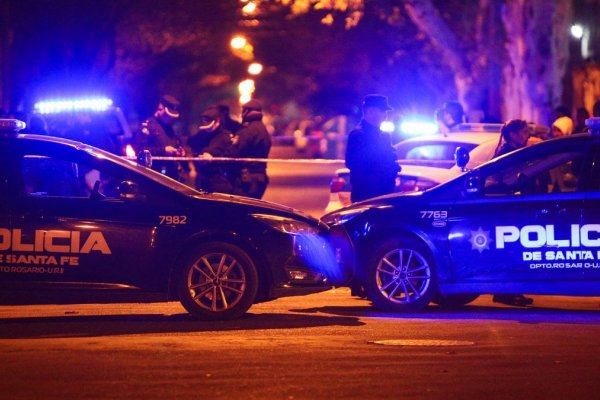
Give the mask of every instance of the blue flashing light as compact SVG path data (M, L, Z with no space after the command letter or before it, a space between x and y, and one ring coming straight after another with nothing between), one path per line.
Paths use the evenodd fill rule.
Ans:
M380 130L384 132L391 133L393 133L395 130L395 125L393 122L389 121L383 121L380 126Z
M438 132L438 127L436 123L428 121L405 121L401 123L400 128L401 132L407 135L429 135L434 134Z
M113 105L113 101L111 99L104 97L88 97L90 98L67 99L61 99L42 101L36 103L34 107L36 111L42 114L51 114L67 112L102 112L108 110Z

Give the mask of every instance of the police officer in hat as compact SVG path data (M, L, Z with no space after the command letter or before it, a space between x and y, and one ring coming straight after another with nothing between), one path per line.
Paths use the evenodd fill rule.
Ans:
M400 169L396 161L395 153L391 143L390 135L381 131L380 126L387 116L387 112L392 110L385 96L374 94L365 96L363 103L363 117L357 128L350 132L346 151L346 165L350 170L350 181L352 186L351 195L351 201L355 202L394 192L396 177Z
M254 99L242 105L242 126L237 133L239 153L239 157L246 158L268 158L269 153L271 146L271 138L262 120L263 116L261 103ZM234 194L261 199L269 182L266 170L267 166L265 162L249 162L240 165L235 181L234 190Z
M164 95L161 98L156 110L153 115L142 123L134 138L134 149L138 152L148 149L153 156L184 156L185 153L183 149L181 140L174 131L172 126L174 121L180 117L180 103L173 95ZM180 163L173 161L153 161L152 168L176 180L180 180Z
M234 146L235 140L235 136L226 129L221 118L218 106L210 106L201 113L200 118L200 124L197 133L188 138L188 144L191 148L194 155L208 160L196 163L197 176L196 177L196 187L211 192L232 193L235 168L233 163L220 161L208 161L214 157L235 157L237 152L237 147Z

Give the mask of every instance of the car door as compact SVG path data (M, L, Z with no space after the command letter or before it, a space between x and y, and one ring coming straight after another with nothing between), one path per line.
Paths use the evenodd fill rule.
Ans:
M600 279L600 249L596 247L600 244L600 138L594 138L593 155L591 166L587 171L587 184L586 186L587 194L584 200L582 223L582 227L586 227L585 232L587 236L582 241L582 246L589 248L593 251L594 258L585 260L583 273L586 282L592 282L597 287L597 283Z
M136 183L137 177L126 169L110 161L73 147L51 142L28 142L20 147L12 159L15 175L12 205L13 218L10 251L6 256L11 265L17 268L10 278L22 281L31 281L141 285L153 277L144 272L153 263L156 216L149 202L124 199L117 188L124 182ZM150 190L140 182L139 192Z
M9 163L7 162L8 144L4 144L0 149L0 278L10 270L5 263L5 250L10 244L9 238L11 226L10 222L11 218L9 204L10 192L7 185L7 178L10 174L9 167Z
M448 215L450 257L454 281L485 284L491 290L512 287L518 290L518 284L527 284L565 279L583 279L583 264L588 253L582 253L580 229L583 203L587 193L581 189L581 180L583 173L589 165L588 148L579 141L556 141L529 148L503 158L465 175L462 180L466 192L477 192L460 199L451 206Z

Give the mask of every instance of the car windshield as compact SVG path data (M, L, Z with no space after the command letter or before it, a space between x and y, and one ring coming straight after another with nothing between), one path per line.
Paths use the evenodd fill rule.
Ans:
M444 168L451 168L454 164L454 154L457 147L462 147L469 151L475 148L477 144L451 141L413 141L400 143L396 147L396 154L401 164L412 165L430 166Z
M109 152L84 144L69 141L69 142L78 146L78 148L97 158L106 159L118 164L121 166L140 174L161 184L186 195L198 195L200 192L192 188L172 179L149 168L144 167L131 160L117 156Z

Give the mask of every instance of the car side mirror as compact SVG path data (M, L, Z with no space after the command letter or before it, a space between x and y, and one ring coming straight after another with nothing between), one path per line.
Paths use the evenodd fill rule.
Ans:
M470 159L469 153L466 148L461 147L457 147L455 152L454 157L456 164L461 170L463 172L464 172L468 169L466 167Z
M464 187L465 193L469 196L473 196L479 194L481 191L481 177L477 174L469 173L466 178L464 182Z
M118 189L119 195L121 199L133 200L134 199L141 199L145 197L140 194L139 187L135 182L129 181L123 181L119 184Z
M152 158L151 154L149 150L143 150L138 153L137 158L137 163L149 169L152 165Z

